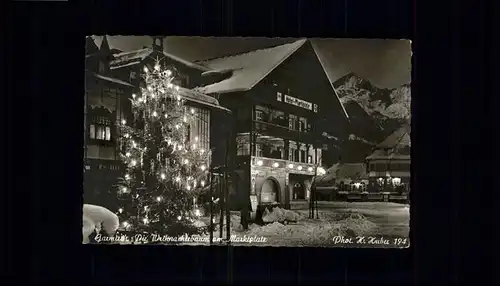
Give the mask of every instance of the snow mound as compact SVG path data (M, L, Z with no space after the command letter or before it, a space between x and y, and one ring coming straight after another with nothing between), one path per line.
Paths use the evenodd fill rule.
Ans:
M274 207L271 212L266 208L264 212L263 218L262 218L264 222L268 223L273 222L296 222L301 219L300 215L297 213L293 211L284 209L279 207Z
M375 229L376 225L368 220L362 215L357 213L348 213L337 216L335 220L326 220L324 217L316 220L305 219L296 224L290 224L286 225L276 221L261 227L253 227L248 231L248 235L266 236L271 240L273 245L282 246L292 246L296 245L303 246L325 246L332 243L332 238L336 236L352 236L365 235L371 232Z
M83 240L82 242L85 244L89 243L89 237L94 231L96 227L95 222L85 215L83 215L83 224L82 228Z
M195 220L197 221L194 221L193 225L196 227L201 228L207 227L207 224L204 222L200 220Z
M118 216L111 211L101 206L87 204L83 204L83 224L82 229L83 239L83 243L88 243L89 239L89 235L95 231L100 232L102 225L106 233L111 236L115 234L119 226L119 221Z

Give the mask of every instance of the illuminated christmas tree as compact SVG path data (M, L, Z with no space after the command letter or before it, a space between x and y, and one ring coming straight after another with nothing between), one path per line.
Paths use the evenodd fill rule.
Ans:
M133 95L132 101L133 122L121 121L121 156L126 166L126 171L124 177L120 179L118 192L119 200L122 204L117 213L120 219L122 229L135 233L143 233L174 236L199 233L198 229L193 224L195 199L207 183L210 152L197 146L198 138L189 143L189 122L196 119L195 110L185 105L185 100L179 93L179 87L172 84L173 76L170 70L162 68L157 60L153 70L144 69L144 85L140 95Z

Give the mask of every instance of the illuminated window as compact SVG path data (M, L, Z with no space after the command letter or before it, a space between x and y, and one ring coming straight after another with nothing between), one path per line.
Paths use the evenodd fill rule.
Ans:
M89 132L90 139L95 139L95 125L91 124L93 125L90 125Z
M255 146L256 154L255 156L259 157L263 157L263 151L262 144L256 144Z
M263 117L263 112L259 110L256 110L255 115L256 121L262 121Z
M282 99L282 93L281 92L277 92L277 101L280 101L281 103Z
M289 129L292 130L297 130L296 126L297 124L297 118L298 120L297 116L296 116L292 114L290 114L289 117Z
M92 139L111 141L111 128L110 126L98 125L91 124L89 130L89 138Z
M105 140L110 141L111 139L111 128L107 126L106 128L105 126Z
M196 144L200 148L206 150L210 149L209 141L210 142L209 132L210 126L210 111L206 109L196 108L198 107L192 107L195 112L195 118L197 119L191 121L189 127L187 131L187 136L190 142Z

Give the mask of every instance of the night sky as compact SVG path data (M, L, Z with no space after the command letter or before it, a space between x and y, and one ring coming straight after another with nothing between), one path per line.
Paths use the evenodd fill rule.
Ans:
M338 39L313 39L312 42L326 66L326 70L333 82L347 73L352 72L381 88L394 88L411 81L411 44L409 40ZM288 38L226 38L184 37L178 36L174 37L166 37L164 45L166 51L180 57L191 61L202 60L230 55L278 45L294 41L294 39ZM147 36L108 36L110 47L125 51L130 51L144 47L150 47L152 42L151 38ZM96 44L100 45L103 37L95 36Z

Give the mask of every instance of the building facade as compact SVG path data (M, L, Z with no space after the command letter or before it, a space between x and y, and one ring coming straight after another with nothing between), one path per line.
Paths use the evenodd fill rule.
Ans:
M394 132L384 141L377 145L373 153L366 158L369 175L369 190L373 192L380 192L398 194L406 197L410 190L411 172L411 161L410 150L411 146L410 125L405 125Z
M84 161L84 202L111 207L114 200L112 188L123 169L116 146L118 125L123 116L122 110L123 98L127 93L131 95L134 85L111 76L109 72L109 59L107 41L104 41L99 49L91 37L86 37L85 91Z
M214 117L223 119L230 111L220 106L217 99L194 90L190 89L187 83L189 79L189 73L182 74L179 70L189 71L201 67L163 53L162 39L153 38L153 47L125 53L110 49L105 35L99 49L90 37L87 37L86 76L85 132L84 157L84 203L98 204L113 209L116 202L116 194L114 189L117 179L122 173L124 169L118 153L119 123L123 120L132 121L132 115L130 101L133 93L138 93L143 82L141 76L144 65L152 68L157 58L164 65L170 67L178 75L176 83L180 85L179 94L186 99L186 106L197 114L197 120L192 122L188 131L189 139L193 142L198 141L197 145L208 151L216 147L218 140L212 140L211 133Z
M328 144L328 139L321 135L325 132L334 133L346 123L347 115L334 90L314 49L308 40L300 40L292 43L275 47L207 61L201 63L212 70L203 74L216 80L212 83L196 89L205 93L213 94L218 98L221 104L232 111L235 123L233 127L235 156L235 167L240 177L240 186L231 194L236 198L249 199L254 212L257 205L278 203L289 209L292 204L305 202L309 199L311 183L317 166L322 166L324 149ZM302 74L307 71L307 78ZM233 200L233 205L239 205Z

